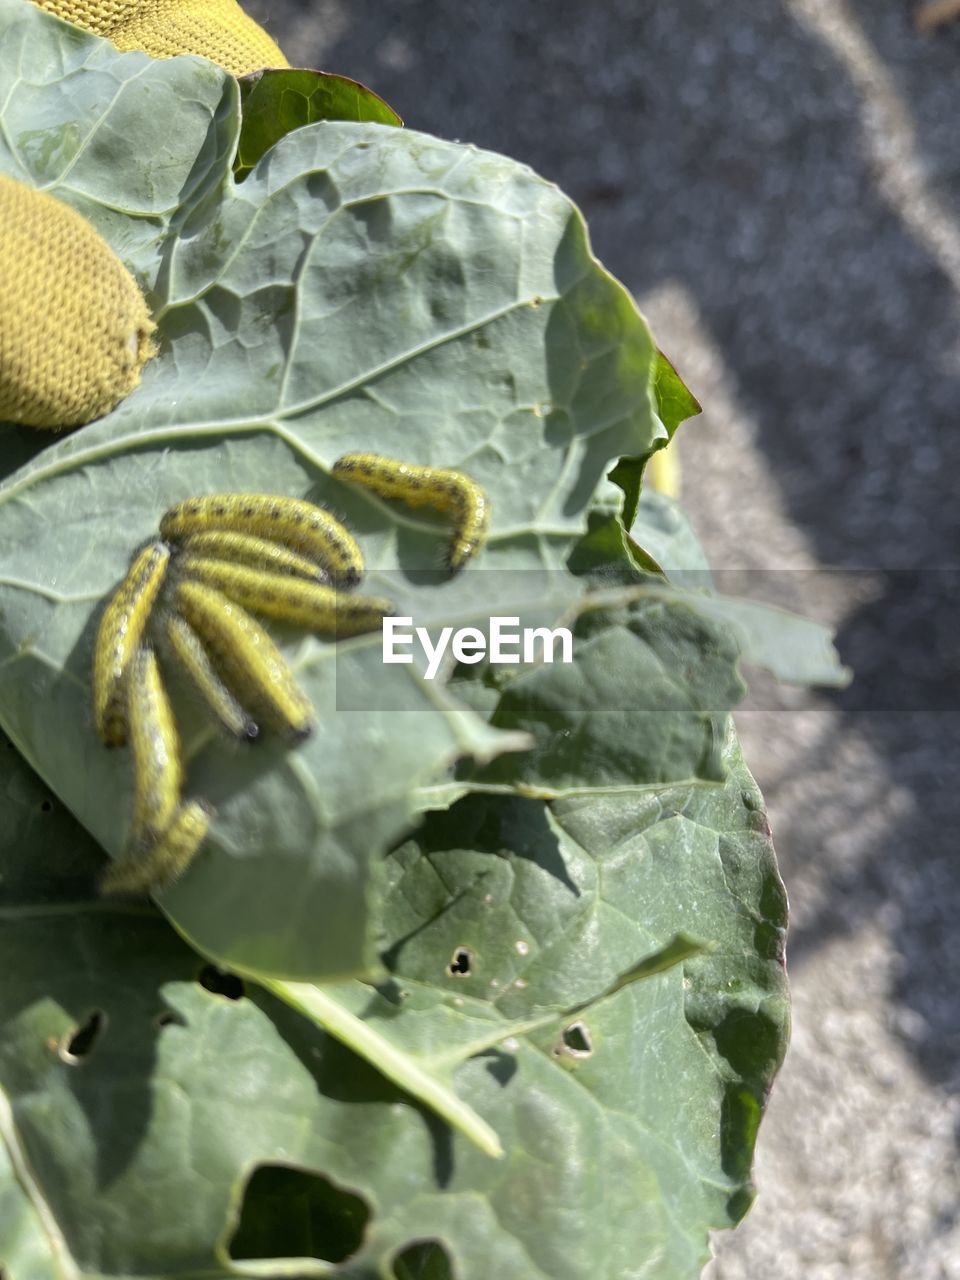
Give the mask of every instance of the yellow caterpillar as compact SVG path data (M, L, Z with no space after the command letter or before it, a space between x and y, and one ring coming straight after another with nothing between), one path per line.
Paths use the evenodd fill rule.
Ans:
M328 581L328 575L316 562L289 549L281 543L248 534L224 530L210 530L186 536L180 545L183 555L222 560L274 573L294 576L321 583Z
M155 57L165 58L179 54L194 54L207 58L235 75L244 75L266 67L277 68L289 65L279 48L263 29L244 13L235 0L34 0L41 7L68 21L109 39L122 51L141 50Z
M201 638L218 673L231 691L244 705L259 713L270 726L294 738L306 737L312 728L313 708L301 691L281 654L263 628L243 609L221 593L199 583L185 580L178 583L175 593L175 607Z
M163 537L180 542L191 536L212 531L232 531L278 542L294 552L309 557L336 580L347 586L358 582L364 570L362 554L356 541L341 523L327 511L302 499L258 494L218 494L189 499L168 510L161 519L160 530Z
M370 453L353 453L341 457L332 468L333 473L388 499L399 499L411 506L427 506L453 518L455 531L447 553L447 564L451 572L458 572L480 549L486 538L490 517L490 501L485 491L465 474L456 470L416 465Z
M154 542L138 554L120 587L108 603L100 623L95 642L93 672L93 697L95 727L102 741L109 747L123 745L127 737L126 712L126 679L130 665L139 647L156 598L165 577L170 559L170 550L163 542Z
M169 826L180 803L183 774L180 741L168 696L153 649L140 648L131 665L127 703L130 740L133 757L135 792L131 847L152 844Z
M361 634L379 629L385 616L393 612L391 603L381 598L347 595L334 588L291 577L286 577L216 560L185 556L178 563L179 571L191 579L215 588L236 603L267 617L309 628L324 635L344 637Z
M259 727L244 709L219 677L200 638L190 625L179 614L173 613L167 617L165 627L165 652L169 653L183 672L211 715L228 734L242 741L254 741L259 735Z
M140 857L125 857L107 868L100 881L100 892L106 895L145 894L166 887L184 872L198 851L207 833L213 814L212 810L204 801L192 800L183 805L176 813L167 829L152 847Z
M142 368L155 351L151 336L154 326L137 283L98 232L70 207L9 177L0 176L0 419L40 428L78 427L107 413L139 384Z

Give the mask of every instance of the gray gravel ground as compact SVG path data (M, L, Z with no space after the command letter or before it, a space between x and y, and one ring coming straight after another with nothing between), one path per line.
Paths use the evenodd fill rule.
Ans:
M795 1002L795 1037L758 1144L758 1204L738 1232L718 1237L711 1280L782 1276L789 1280L960 1280L960 951L950 935L960 904L957 834L960 751L960 535L958 402L960 398L960 23L930 38L913 34L908 0L593 0L501 0L474 6L459 0L247 0L296 63L344 72L375 87L414 127L509 153L559 183L585 209L598 255L638 297L659 338L707 409L682 437L687 505L715 565L746 571L753 590L834 623L857 680L847 694L780 698L761 685L739 721L749 759L767 796L793 908L790 960Z

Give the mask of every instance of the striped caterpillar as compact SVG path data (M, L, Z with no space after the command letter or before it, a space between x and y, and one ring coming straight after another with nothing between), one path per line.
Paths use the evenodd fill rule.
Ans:
M426 506L452 518L454 529L446 559L450 573L456 573L480 550L487 536L490 518L490 501L484 489L463 473L455 470L411 464L372 453L354 453L342 456L333 466L332 473L388 499L399 499L414 507Z
M228 735L240 741L252 742L259 736L259 727L224 682L214 665L201 637L179 613L170 613L166 620L164 631L164 651L182 672L212 718Z
M327 511L304 500L278 496L251 494L222 494L192 498L178 504L166 512L160 522L160 534L167 540L181 542L192 536L228 531L278 543L289 551L308 557L332 578L346 586L355 585L363 575L364 565L361 549L346 528Z
M183 777L183 767L180 740L166 688L153 650L144 646L138 652L131 666L127 707L130 743L133 757L135 790L133 820L130 844L132 848L149 845L157 840L168 827L180 803Z
M264 629L241 607L219 591L187 578L176 585L174 600L177 611L200 638L218 673L232 694L245 701L271 728L295 740L305 738L311 731L313 707L299 688L286 662Z
M93 670L93 696L95 725L101 740L108 746L122 746L127 740L127 728L125 708L127 674L141 642L156 599L164 580L170 560L170 550L163 542L154 542L137 555L121 585L106 607L99 626L95 643Z
M207 834L213 814L212 808L201 800L191 800L177 809L169 825L154 844L139 856L127 856L111 864L101 877L100 890L105 895L142 895L164 888L182 875L192 861Z
M274 574L216 560L186 555L178 561L178 569L188 580L204 584L223 594L236 603L264 616L302 626L328 636L346 637L380 629L384 617L392 611L390 602L374 597L347 595L331 587L297 578Z

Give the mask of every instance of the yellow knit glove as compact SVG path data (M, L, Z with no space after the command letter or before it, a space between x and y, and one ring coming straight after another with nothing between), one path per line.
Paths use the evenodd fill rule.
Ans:
M80 426L108 412L137 386L143 366L153 353L153 323L136 282L106 242L76 211L50 196L0 174L0 420L47 428Z
M69 22L110 39L120 51L140 50L160 59L181 54L195 54L206 58L235 75L243 75L266 67L277 68L290 66L279 47L258 24L243 12L235 0L33 0L42 8Z

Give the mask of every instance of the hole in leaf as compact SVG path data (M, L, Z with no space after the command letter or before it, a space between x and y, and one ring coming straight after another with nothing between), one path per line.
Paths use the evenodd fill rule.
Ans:
M448 967L448 973L452 976L466 976L470 975L472 968L472 954L469 949L462 947L458 947L455 951Z
M394 1259L392 1267L395 1280L454 1280L454 1274L450 1257L447 1251L438 1240L424 1240L408 1246Z
M52 800L48 798L45 798L40 805L41 812L46 813L52 812L54 808L54 804Z
M561 1044L556 1051L577 1058L587 1058L593 1054L593 1045L589 1030L585 1023L579 1020L569 1025L562 1033Z
M312 1257L335 1263L343 1262L360 1248L370 1216L370 1208L358 1195L337 1185L324 1176L288 1167L267 1165L256 1168L246 1185L238 1226L230 1245L230 1256L235 1259L290 1257Z
M242 979L236 975L222 970L211 964L203 967L197 975L197 980L202 987L214 994L220 995L231 1000L238 1000L245 995L245 985Z
M106 1026L107 1018L103 1011L98 1009L90 1012L84 1022L62 1037L58 1050L61 1060L72 1065L89 1056Z
M174 1010L164 1009L155 1016L153 1020L154 1026L160 1029L171 1025L186 1026L185 1020Z

